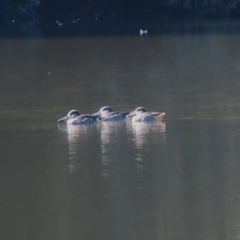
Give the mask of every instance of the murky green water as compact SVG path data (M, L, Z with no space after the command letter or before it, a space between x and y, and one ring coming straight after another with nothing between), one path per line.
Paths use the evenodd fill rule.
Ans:
M166 32L160 35L114 37L80 38L0 39L0 135L1 213L0 222L2 239L30 239L73 240L77 239L146 240L164 239L173 240L199 239L203 240L238 239L240 235L239 223L240 201L239 161L240 157L240 110L239 106L240 74L239 37L238 33L211 32L207 33L195 31L188 34L187 30L180 33L172 34ZM82 113L94 113L103 105L110 105L114 110L130 111L139 106L143 106L150 111L163 111L167 113L162 124L133 124L129 121L109 124L95 124L89 127L58 125L56 120L72 109L77 109Z

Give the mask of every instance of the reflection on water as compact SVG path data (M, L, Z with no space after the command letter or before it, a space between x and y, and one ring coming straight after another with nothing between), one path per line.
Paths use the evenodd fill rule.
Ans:
M153 132L158 133L160 133L159 136L161 140L159 141L163 141L165 144L166 137L165 139L165 134L166 124L163 122L157 122L157 121L153 123L135 122L133 122L128 124L128 131L131 131L133 134L133 140L137 149L139 149L143 148L146 141L147 135L153 133Z
M129 121L127 125L127 129L130 134L131 132L131 137L134 143L134 145L137 150L135 159L136 163L136 169L138 173L139 176L141 177L143 169L144 169L144 160L146 160L142 154L142 151L144 151L144 147L150 143L154 142L159 146L165 146L166 142L165 129L166 131L166 123L165 123L161 121L157 121L149 123L145 122L131 122Z
M111 122L103 122L96 124L84 126L85 125L73 125L69 124L65 125L59 125L58 128L59 132L65 134L68 144L69 163L70 173L74 173L77 169L78 163L78 154L82 149L85 144L92 138L91 134L93 131L97 131L100 143L101 153L102 176L108 177L110 173L109 167L110 161L114 158L114 154L118 154L119 142L124 140L121 139L121 135L125 135L127 131L131 136L132 141L135 148L137 150L135 158L136 164L136 170L139 174L142 169L144 158L142 155L142 151L146 145L148 145L152 142L165 146L166 142L166 138L165 133L166 125L164 122L158 121L151 123L132 122L128 120L127 121Z
M76 169L78 158L77 160L77 155L80 150L82 146L81 143L85 143L85 142L89 136L90 132L93 130L94 126L95 125L77 125L67 124L65 125L58 125L58 129L60 133L62 133L66 134L68 145L69 163L70 173L73 173Z
M106 146L112 142L110 141L116 141L116 138L113 137L116 136L117 131L121 131L119 130L124 128L122 127L125 125L125 121L120 121L118 122L103 122L98 125L98 129L100 133L101 137L101 144L102 146ZM102 153L106 153L106 152L103 148Z
M116 145L119 140L118 137L118 133L120 133L124 130L125 122L126 121L120 121L116 122L102 122L98 125L99 127L98 128L100 135L101 147L101 151L102 161L101 159L102 165L102 174L104 177L108 177L109 173L109 167L110 159L109 152L114 145L115 143ZM117 149L115 153L116 154L118 154Z

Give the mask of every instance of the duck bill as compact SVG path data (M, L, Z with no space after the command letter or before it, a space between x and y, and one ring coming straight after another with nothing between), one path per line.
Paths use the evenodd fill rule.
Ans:
M60 123L68 120L69 118L70 117L66 116L60 119L58 119L59 124Z

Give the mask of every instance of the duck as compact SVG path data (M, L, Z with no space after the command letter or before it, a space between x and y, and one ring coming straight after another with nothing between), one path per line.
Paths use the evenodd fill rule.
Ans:
M137 107L135 110L128 114L128 117L131 118L132 122L153 122L157 120L160 121L162 120L163 116L165 116L165 113L163 112L147 112L145 108L143 107Z
M98 116L94 116L90 114L81 114L76 110L72 110L68 112L68 113L65 117L58 119L58 123L65 122L68 124L77 125L82 125L93 124L95 122L99 121L99 117Z
M100 118L98 119L101 120L105 122L110 122L125 120L127 117L129 113L125 112L114 112L111 107L107 106L105 106L101 108L100 109L98 112L92 114L92 116L96 116Z

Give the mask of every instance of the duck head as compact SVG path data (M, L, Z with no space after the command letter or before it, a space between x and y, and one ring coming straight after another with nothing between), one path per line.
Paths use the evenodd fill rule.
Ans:
M58 119L59 124L61 122L67 121L67 120L75 118L81 114L76 110L70 110L72 111L68 111L70 112L64 117L60 119Z
M103 107L97 112L91 115L95 116L98 116L103 117L112 112L112 110L109 106L105 106Z
M133 111L128 114L128 117L132 117L143 113L146 112L146 111L144 107L139 107L137 108Z

